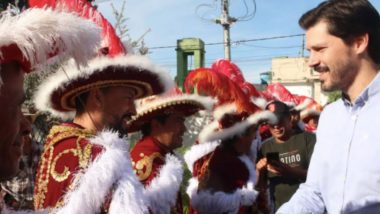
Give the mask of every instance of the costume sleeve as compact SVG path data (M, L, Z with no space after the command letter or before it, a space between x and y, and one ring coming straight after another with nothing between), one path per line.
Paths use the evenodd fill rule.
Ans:
M320 189L318 183L318 177L319 179L318 173L322 171L321 169L322 165L320 162L322 153L321 145L316 144L312 155L311 160L308 171L306 183L300 185L299 189L296 192L292 197L290 201L281 206L277 212L277 214L311 213L315 214L324 213L325 209L325 206L322 198Z

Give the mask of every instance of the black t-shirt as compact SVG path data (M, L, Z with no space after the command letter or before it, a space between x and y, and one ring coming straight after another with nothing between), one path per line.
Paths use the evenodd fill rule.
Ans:
M292 167L300 167L306 170L308 169L309 164L316 140L315 134L308 132L303 132L294 135L285 142L283 143L276 143L273 137L265 141L262 146L259 153L259 158L266 157L267 153L274 152L278 152L280 161ZM304 181L292 179L288 179L274 174L268 171L269 188L270 194L271 199L275 206L275 211L284 203L288 201L298 188L300 183L304 182Z

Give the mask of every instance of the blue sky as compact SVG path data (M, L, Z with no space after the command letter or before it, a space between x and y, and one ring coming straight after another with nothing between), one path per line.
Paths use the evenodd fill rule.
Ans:
M200 38L206 43L223 42L223 32L221 26L213 23L210 19L217 18L220 14L220 0L126 0L126 7L124 14L128 19L127 24L132 38L137 39L149 29L152 30L143 37L147 47L175 46L177 39L192 37ZM256 0L257 9L254 18L248 21L240 21L231 26L231 40L234 41L303 34L303 30L298 25L298 19L305 12L322 2L318 0ZM232 59L241 69L247 81L255 83L259 82L259 73L271 70L271 61L272 57L293 56L301 56L303 39L301 36L286 38L233 44L231 52ZM154 62L166 68L174 78L176 74L176 56L175 47L166 49L151 49L149 56ZM111 7L112 2L116 8L121 8L123 0L101 0L98 4L99 9L111 23L115 22ZM206 45L206 68L217 59L224 57L223 45ZM230 0L230 16L237 17L243 16L246 12L243 0ZM379 10L380 6L380 1L376 0L369 1ZM253 8L252 0L245 0L250 12ZM205 3L210 7L197 7Z

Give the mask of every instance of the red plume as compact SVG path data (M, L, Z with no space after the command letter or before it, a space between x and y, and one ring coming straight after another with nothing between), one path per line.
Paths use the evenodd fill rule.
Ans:
M104 54L108 54L109 56L113 56L127 53L120 39L117 35L114 28L112 26L101 14L101 13L96 10L87 0L29 0L29 6L32 7L43 8L47 6L54 8L61 8L69 12L74 12L81 16L94 22L102 28L103 47L101 51Z
M187 93L189 93L194 89L198 90L198 94L203 94L214 97L217 97L220 105L227 103L235 102L238 107L238 111L243 112L243 111L251 113L261 110L251 102L248 97L236 83L224 75L214 71L213 69L205 68L200 68L196 69L189 73L184 83L184 86Z
M224 75L240 86L244 93L245 93L251 97L260 97L260 95L256 88L255 88L253 84L246 82L244 77L241 71L238 66L234 63L228 60L224 59L219 59L212 64L212 69L215 71L220 73Z
M295 106L297 103L293 96L282 84L279 83L269 84L268 86L266 90L266 91L278 100L282 102L291 103L293 103Z

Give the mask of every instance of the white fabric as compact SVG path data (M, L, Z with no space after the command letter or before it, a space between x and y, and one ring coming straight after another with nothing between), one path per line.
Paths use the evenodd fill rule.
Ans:
M119 138L117 133L105 131L101 133L89 141L92 143L104 147L104 151L94 160L84 172L78 173L75 177L75 181L73 190L65 195L65 204L60 208L53 212L59 214L89 214L98 213L105 200L106 196L114 190L109 210L109 214L124 213L137 214L148 213L147 201L143 193L143 187L134 173L132 167L128 149L128 144L125 139Z
M241 206L248 206L253 204L256 199L258 192L254 188L256 177L255 165L249 157L244 155L239 157L239 158L246 166L249 172L249 179L246 185L242 188L237 190L233 193L226 193L221 191L213 192L206 190L198 191L199 181L194 177L190 179L188 188L186 192L189 196L191 200L192 206L201 214L219 214L221 213L236 214Z
M149 186L146 187L144 192L149 202L149 207L154 214L166 214L170 213L171 208L175 206L176 202L183 176L183 167L182 163L178 158L171 154L167 154L165 158L165 163L160 170L157 176L150 182Z
M54 62L58 63L72 57L79 64L84 64L95 55L100 42L100 28L90 21L79 17L71 13L54 11L50 9L41 9L34 8L23 11L20 15L13 16L8 12L0 19L0 47L15 44L19 47L24 56L31 63L32 68L38 65L42 65L49 60L50 63ZM56 52L59 49L57 56L49 59L49 54ZM3 56L0 50L0 58Z
M193 167L195 162L206 155L214 151L217 146L220 145L220 142L216 141L212 142L209 142L200 144L196 144L192 146L191 147L184 155L185 163L186 163L189 170L193 173Z
M232 137L233 136L241 134L250 126L256 124L257 124L261 121L267 121L270 123L274 123L277 119L275 115L272 112L268 111L262 111L253 114L243 121L236 124L228 128L223 129L219 129L219 122L215 121L211 123L204 128L199 135L199 142L201 143L214 141L219 140L227 139Z

